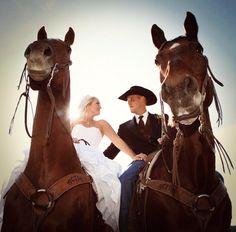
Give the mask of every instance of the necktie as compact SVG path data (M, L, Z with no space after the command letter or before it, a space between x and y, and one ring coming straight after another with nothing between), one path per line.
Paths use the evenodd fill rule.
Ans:
M140 117L139 115L139 123L138 123L140 131L143 132L145 127L143 119L143 118L142 114Z

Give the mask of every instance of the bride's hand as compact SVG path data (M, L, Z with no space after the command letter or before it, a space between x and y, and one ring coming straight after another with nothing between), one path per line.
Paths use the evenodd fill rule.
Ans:
M76 143L80 143L80 141L76 138L72 137L73 142Z
M142 160L146 161L147 157L147 155L143 153L140 153L134 157L134 160Z

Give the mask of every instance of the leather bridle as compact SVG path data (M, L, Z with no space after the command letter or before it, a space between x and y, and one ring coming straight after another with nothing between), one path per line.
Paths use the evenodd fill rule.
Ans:
M17 89L19 90L23 80L24 78L26 83L25 87L25 91L21 94L19 98L12 118L10 123L9 132L10 135L12 131L15 118L18 107L23 96L24 98L25 96L25 104L24 119L25 129L27 134L31 139L32 137L28 128L28 103L30 103L31 107L32 115L34 115L33 110L33 109L29 94L30 86L29 75L27 71L27 63L26 63L23 69ZM72 63L69 59L69 61L64 63L58 64L60 63L56 63L51 67L51 71L48 78L46 79L48 80L47 85L47 90L52 106L51 104L51 109L49 118L48 123L48 129L46 137L49 138L51 129L51 126L54 109L56 109L55 100L55 99L53 95L51 87L51 83L56 74L57 73L61 70L69 67ZM63 80L63 96L65 96L66 82L67 81ZM57 110L54 111L58 112Z
M223 84L215 77L210 68L207 56L203 55L203 48L201 44L197 42L199 46L201 54L205 60L207 65L207 72L204 78L202 86L200 93L201 93L201 102L199 108L199 110L191 113L179 116L174 115L173 118L174 123L176 126L177 131L174 148L173 150L179 154L179 148L176 147L182 147L181 142L182 133L179 129L178 124L185 120L195 118L199 118L201 124L199 128L199 131L207 141L212 151L215 153L215 145L218 152L224 172L225 172L225 167L224 162L225 162L229 172L231 174L230 165L233 170L234 168L232 162L226 151L222 145L214 135L212 131L207 125L204 113L203 106L206 94L206 89L209 79L212 83L213 93L213 97L215 104L216 110L218 114L218 118L217 120L218 126L222 124L223 115L221 106L214 84L214 82L223 87ZM160 96L161 111L162 117L162 135L163 141L168 138L167 127L165 120L164 103L161 92L160 92L159 96ZM175 42L180 39L184 38L188 38L181 36L171 41L165 41L160 47L159 51L163 50L165 46L168 42ZM173 156L177 157L175 153Z

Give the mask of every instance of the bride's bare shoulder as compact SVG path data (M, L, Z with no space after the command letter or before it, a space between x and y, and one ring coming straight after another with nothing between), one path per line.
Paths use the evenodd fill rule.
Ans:
M107 120L101 119L96 121L97 125L102 127L110 124L106 121Z
M103 119L99 119L101 120L97 120L95 124L95 127L99 128L101 132L105 133L104 132L104 131L107 126L108 125L109 125L107 121Z

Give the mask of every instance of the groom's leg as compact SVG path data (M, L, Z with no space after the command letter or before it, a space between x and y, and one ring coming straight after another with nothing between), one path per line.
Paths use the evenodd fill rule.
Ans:
M120 177L121 187L121 194L120 211L119 220L120 232L126 232L128 228L128 223L129 209L133 194L135 186L138 176L140 170L143 165L144 167L145 161L141 160L135 160L131 165Z

